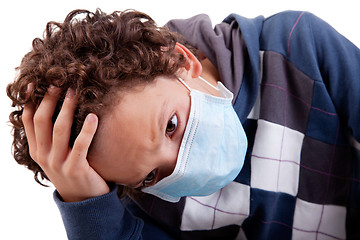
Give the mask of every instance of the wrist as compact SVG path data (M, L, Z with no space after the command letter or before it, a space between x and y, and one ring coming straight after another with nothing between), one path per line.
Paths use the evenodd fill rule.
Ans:
M94 191L83 193L78 192L72 193L64 193L58 190L57 191L59 195L64 202L81 202L89 199L94 198L110 193L111 190L110 189L108 185L104 186L102 189L98 189Z

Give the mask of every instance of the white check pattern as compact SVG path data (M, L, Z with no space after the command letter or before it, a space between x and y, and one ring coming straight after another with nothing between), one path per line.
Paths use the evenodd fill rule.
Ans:
M217 192L209 196L201 197L187 197L183 213L181 228L182 231L200 230L210 230L233 224L241 226L246 218L251 216L250 209L251 188L264 190L271 192L288 194L296 198L296 203L295 210L293 214L293 225L280 224L292 229L292 239L318 239L346 239L346 233L345 225L346 219L346 208L342 206L314 204L297 198L299 180L301 151L304 138L304 134L295 130L259 118L260 99L258 99L248 118L257 120L257 129L251 159L251 175L250 186L242 184L237 182L233 182ZM237 239L246 239L245 235L241 227ZM260 52L260 61L264 55ZM262 66L260 69L260 76L262 76Z

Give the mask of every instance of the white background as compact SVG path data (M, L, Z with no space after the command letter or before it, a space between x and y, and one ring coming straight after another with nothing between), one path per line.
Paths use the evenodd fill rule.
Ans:
M187 18L199 13L208 13L214 24L219 22L232 12L251 18L260 15L269 16L282 10L306 10L314 13L329 23L359 47L360 43L360 33L358 13L359 9L358 1L306 0L299 1L283 0L246 0L206 1L196 0L167 1L131 0L125 1L119 0L115 1L97 0L78 0L44 1L36 0L24 1L11 0L0 3L1 8L0 23L0 104L0 136L1 140L0 179L1 188L0 199L0 239L35 239L39 240L58 239L66 239L66 235L59 212L52 198L53 188L44 188L34 182L32 172L16 164L11 155L11 143L12 139L8 122L8 116L11 110L9 101L5 92L6 85L14 79L15 75L14 67L18 66L24 54L30 50L32 39L36 37L41 37L48 21L62 21L69 11L79 8L83 8L94 11L99 7L105 12L110 13L115 10L124 10L130 8L145 12L155 19L159 25L165 24L169 18Z

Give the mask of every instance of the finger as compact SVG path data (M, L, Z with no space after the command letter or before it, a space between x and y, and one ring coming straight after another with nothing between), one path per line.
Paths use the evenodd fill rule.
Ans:
M51 148L52 140L52 131L53 127L52 118L57 104L58 98L59 100L61 90L53 86L50 86L43 99L35 113L34 118L34 129L37 147L38 158L43 156L47 156Z
M89 114L86 118L84 122L83 126L79 134L74 143L74 144L73 148L71 152L69 161L74 161L70 164L82 163L79 160L83 159L86 160L87 154L92 141L98 126L98 119L96 115L94 114Z
M35 104L32 102L28 102L24 107L24 109L22 115L22 123L23 121L26 136L29 147L29 153L32 159L36 161L36 148L37 150L36 143L34 127L33 119L35 111Z
M77 103L74 90L68 89L65 99L59 114L55 122L53 130L53 135L52 154L54 154L55 158L52 158L56 161L61 160L65 160L68 153L69 145L69 141L71 133L71 129L73 122L74 114L75 108L76 110Z

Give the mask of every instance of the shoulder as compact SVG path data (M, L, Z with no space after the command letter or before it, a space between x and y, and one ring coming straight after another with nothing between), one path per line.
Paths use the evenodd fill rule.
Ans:
M293 24L297 22L300 24L309 23L316 22L320 20L321 22L321 19L314 14L310 12L306 11L295 11L289 10L287 11L283 11L275 14L268 17L264 20L265 22L274 23L272 22L282 23L282 25L289 25ZM300 19L301 20L303 21L300 23Z
M332 27L323 20L315 15L309 12L305 11L285 11L273 15L265 19L262 32L262 37L275 36L283 37L285 41L287 41L291 39L292 40L301 39L302 41L306 40L310 40L314 38L314 36L320 36L326 31L332 30Z
M322 38L327 35L326 33L333 31L329 24L322 20L320 18L309 12L303 11L284 11L271 16L265 19L260 39L261 50L268 51L274 51L279 53L288 58L296 57L297 58L305 53L309 56L316 54L316 42L324 43L326 41Z

